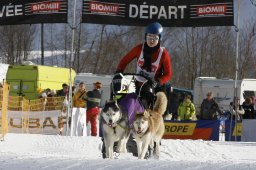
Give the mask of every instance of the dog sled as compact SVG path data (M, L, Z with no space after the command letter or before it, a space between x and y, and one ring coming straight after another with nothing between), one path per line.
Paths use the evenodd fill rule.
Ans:
M145 76L139 74L127 73L121 74L123 73L117 73L113 78L111 84L111 92L110 101L115 101L122 109L122 113L127 114L121 119L125 119L125 116L128 118L128 122L122 122L122 124L120 119L118 122L123 125L113 124L112 119L106 121L107 117L104 112L105 109L107 113L107 111L110 106L112 110L118 109L118 105L117 107L112 104L106 103L102 110L100 121L100 137L107 138L103 136L117 134L122 130L124 134L132 128L132 124L135 117L136 112L143 112L144 109L153 108L155 97L155 90L162 90L158 87L154 89L154 82L149 78ZM129 138L127 142L126 147L127 152L131 153L135 156L138 156L137 146L133 136L129 134ZM107 142L103 140L102 151L102 157L106 159L106 153L105 142ZM114 153L118 153L115 155L118 155L119 151L118 149L120 146L115 142L113 149ZM136 78L145 79L145 82L139 86L136 83ZM146 157L147 158L152 154L150 148L147 154ZM108 131L105 129L113 129L108 133L103 131Z

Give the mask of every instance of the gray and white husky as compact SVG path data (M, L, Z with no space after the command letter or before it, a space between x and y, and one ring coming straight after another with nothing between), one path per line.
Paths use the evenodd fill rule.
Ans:
M114 159L113 158L113 150L114 142L118 142L117 151L120 153L127 153L126 144L129 137L130 131L128 127L128 119L127 114L123 113L123 112L120 106L114 101L108 101L107 103L106 101L104 108L103 108L101 113L102 119L102 129L106 152L106 158Z

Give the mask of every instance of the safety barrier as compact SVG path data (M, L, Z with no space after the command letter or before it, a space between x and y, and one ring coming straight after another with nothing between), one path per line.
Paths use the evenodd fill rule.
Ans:
M64 111L63 107L64 109L63 103L65 99L65 97L55 97L41 98L33 100L29 100L23 97L19 96L9 96L9 87L7 84L4 88L0 88L0 111L2 115L2 118L0 122L0 136L1 138L7 133L8 129L8 123L6 114L8 109L8 113L12 112L13 111L17 111L22 114L20 114L21 119L19 120L21 121L19 126L21 130L22 133L30 133L31 125L35 120L34 115L33 113L43 111L55 111L60 112L60 109ZM14 118L10 120L10 125L17 122L13 122ZM63 121L61 118L61 122Z
M8 126L7 113L8 101L9 89L9 85L6 83L5 82L2 89L1 87L1 97L0 95L1 105L2 110L1 113L1 119L0 123L1 121L0 128L0 139L3 139L6 133L8 133Z
M59 110L61 110L63 106L64 97L50 97L48 98L43 98L32 100L28 100L24 98L21 98L23 100L17 102L17 101L14 103L20 103L22 104L18 106L21 106L22 116L21 122L22 128L22 133L30 133L29 128L30 130L30 127L31 121L35 121L35 119L33 113L40 111ZM42 119L44 116L45 115L41 115ZM42 125L41 128L43 131ZM16 98L19 100L20 98Z
M61 110L63 107L63 102L65 98L66 97L53 97L43 98L32 100L27 100L27 99L20 96L9 96L8 105L8 110L15 111L29 110L32 111L44 111L57 110ZM3 94L1 89L0 94L0 108L2 105L2 96ZM27 104L23 105L23 103L24 102ZM1 111L1 107L0 109Z

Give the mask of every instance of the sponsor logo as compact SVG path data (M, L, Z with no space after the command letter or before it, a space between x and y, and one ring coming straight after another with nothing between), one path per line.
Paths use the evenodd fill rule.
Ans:
M154 18L157 19L184 19L185 13L185 9L186 11L187 7L186 5L170 6L161 5L163 6L161 6L149 5L145 3L141 4L143 5L130 4L129 7L129 17L131 18L150 19Z
M107 13L118 14L119 12L119 5L115 4L102 3L98 3L92 2L89 5L89 9L91 12L102 13Z
M225 5L211 5L207 6L203 6L197 7L197 15L201 16L210 15L225 15L227 11L227 6Z
M182 136L186 135L190 136L193 135L196 125L196 123L165 123L165 135L182 135Z
M55 11L59 11L61 9L60 4L61 6L61 2L41 2L43 3L33 4L32 3L31 7L32 12L42 12Z
M66 117L47 117L43 119L37 118L30 118L25 120L25 119L10 118L10 123L9 121L10 128L22 128L22 125L28 125L29 128L44 128L48 127L55 129L58 127L62 126L62 125L66 124ZM57 121L57 123L55 119L59 119Z

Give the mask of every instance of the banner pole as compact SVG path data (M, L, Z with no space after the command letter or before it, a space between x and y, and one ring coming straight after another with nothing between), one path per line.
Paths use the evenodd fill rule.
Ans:
M72 68L74 56L74 49L75 33L76 17L76 6L77 0L75 0L74 5L73 17L72 32L72 36L71 49L70 66L70 76L69 80L70 80L69 86L68 101L68 110L67 121L66 128L67 126L66 132L66 136L68 136L69 124L69 117L72 117L71 112L72 114Z
M240 19L239 14L240 16L240 0L238 0L238 9L237 18L236 35L236 61L235 59L236 63L236 67L235 80L235 85L234 90L235 96L234 94L235 98L234 105L235 107L235 141L237 141L237 125L238 117L237 106L239 109L239 103L237 103L241 101L238 100L237 91L237 87L238 71L239 67L238 66L239 48L239 39Z

